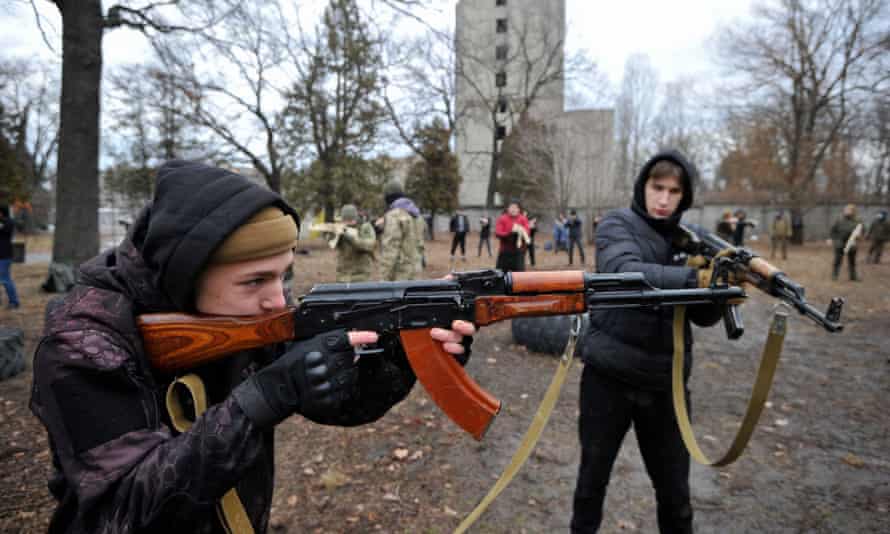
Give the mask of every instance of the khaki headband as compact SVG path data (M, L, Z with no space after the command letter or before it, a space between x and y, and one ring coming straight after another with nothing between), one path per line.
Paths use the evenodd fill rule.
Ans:
M214 252L210 259L210 263L229 263L262 258L275 255L296 248L298 233L296 224L293 218L276 207L266 207L255 214L245 223L232 232Z

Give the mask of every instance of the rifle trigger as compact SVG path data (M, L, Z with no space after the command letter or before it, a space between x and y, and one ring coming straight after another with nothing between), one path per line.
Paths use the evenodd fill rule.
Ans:
M354 348L356 362L360 357L367 355L382 354L385 350L384 348L371 344L372 345L364 344Z

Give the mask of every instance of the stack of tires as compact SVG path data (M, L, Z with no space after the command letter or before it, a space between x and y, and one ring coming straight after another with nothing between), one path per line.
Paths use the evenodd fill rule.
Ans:
M512 320L511 329L514 343L524 346L534 352L555 355L561 355L569 338L573 315L556 315L555 316L522 318ZM576 347L576 355L581 353L582 346L585 341L585 334L588 327L588 317L585 313L581 318L582 322L580 335Z
M25 368L24 357L24 334L22 330L18 328L6 327L0 327L0 380L4 380L12 377L22 372Z

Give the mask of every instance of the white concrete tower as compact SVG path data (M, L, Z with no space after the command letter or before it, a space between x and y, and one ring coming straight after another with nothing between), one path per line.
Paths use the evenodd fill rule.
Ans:
M459 0L456 9L456 55L457 59L456 102L457 120L456 151L463 180L459 195L460 205L465 208L477 208L485 205L492 154L494 150L495 134L502 139L519 118L519 111L526 108L532 118L548 121L562 114L564 107L563 63L566 30L565 0Z

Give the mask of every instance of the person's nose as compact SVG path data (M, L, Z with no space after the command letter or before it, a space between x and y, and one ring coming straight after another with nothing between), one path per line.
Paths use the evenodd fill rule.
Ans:
M279 280L270 285L267 293L263 295L261 306L264 311L276 311L284 309L286 306L286 302L284 292L284 284L283 280Z

